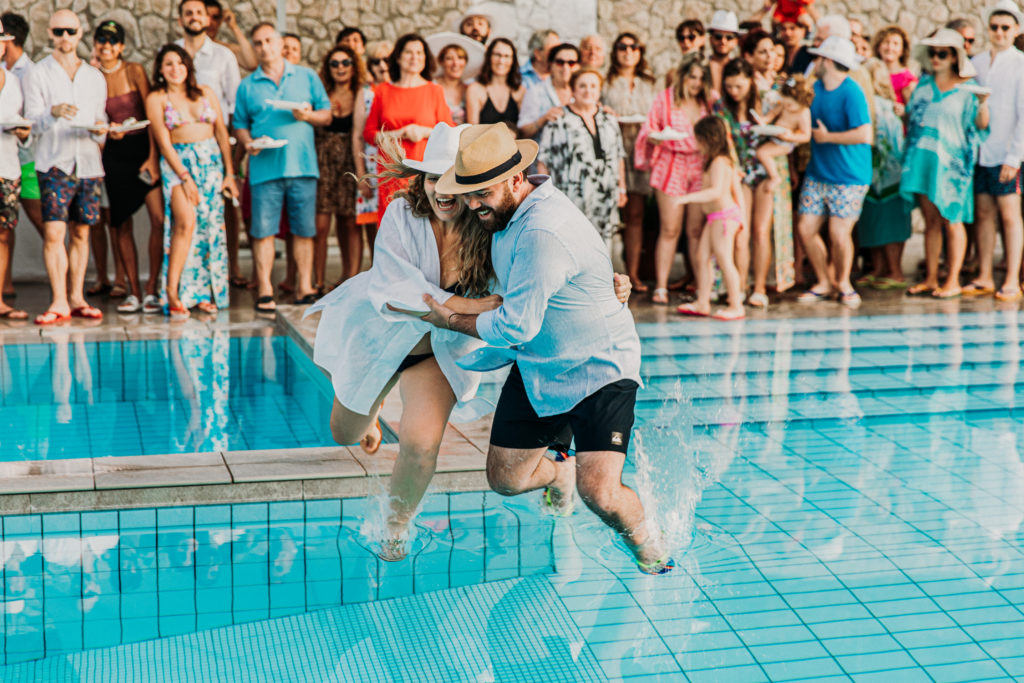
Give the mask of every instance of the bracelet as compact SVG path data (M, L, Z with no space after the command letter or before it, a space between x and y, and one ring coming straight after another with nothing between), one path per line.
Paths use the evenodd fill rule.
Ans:
M459 314L457 313L451 313L448 318L447 323L446 325L447 329L451 330L453 329L452 324L452 318Z

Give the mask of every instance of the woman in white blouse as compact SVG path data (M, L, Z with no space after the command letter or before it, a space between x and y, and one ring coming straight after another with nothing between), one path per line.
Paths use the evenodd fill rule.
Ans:
M378 417L383 399L400 380L403 407L399 437L399 451L390 485L389 537L382 540L378 553L383 560L398 561L406 556L409 525L432 477L444 429L454 409L457 419L473 419L490 410L488 403L474 400L480 375L460 369L455 359L483 345L480 341L453 331L439 330L398 310L426 310L421 297L426 293L464 313L481 313L501 305L501 297L487 294L492 285L489 249L490 236L473 221L464 220L464 204L459 198L434 193L434 183L453 163L462 126L452 127L440 122L432 131L422 161L406 160L386 168L383 174L410 179L408 189L397 196L384 213L374 246L373 267L350 279L308 309L322 311L314 348L314 361L330 373L336 394L331 417L331 431L338 444L359 443L368 454L378 451L382 437ZM391 159L402 159L401 150L384 150Z
M19 219L19 201L21 186L21 169L18 154L18 147L29 139L30 127L26 126L0 129L0 281L6 272L11 254L12 235ZM0 121L6 124L23 119L23 97L19 81L13 73L0 68ZM0 320L27 320L28 313L5 304L0 290ZM0 40L0 57L4 54L5 41Z

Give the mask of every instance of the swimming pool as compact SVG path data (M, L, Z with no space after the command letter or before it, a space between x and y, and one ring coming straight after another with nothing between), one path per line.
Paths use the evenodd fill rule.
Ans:
M504 536L496 545L513 556L538 559L520 574L473 576L459 584L428 577L457 575L465 564L453 553L441 562L430 551L443 535L422 534L412 561L382 568L433 590L354 604L309 603L284 617L260 610L257 621L139 643L12 664L0 671L2 680L44 680L68 669L84 680L185 680L189 671L205 671L212 680L575 680L755 681L770 680L1012 680L1024 677L1024 471L1020 453L1024 386L1019 378L1024 317L1009 313L757 321L736 325L680 323L641 326L647 387L641 392L639 437L628 474L669 536L686 547L677 554L678 569L668 576L650 577L638 573L602 525L588 511L554 522L539 515L536 496L502 500L490 494L432 494L420 525L435 528L431 515L465 499L497 518L514 517L530 533ZM47 521L39 520L39 549L31 563L11 564L11 540L4 538L5 630L12 624L12 588L27 585L28 566L42 574ZM181 574L188 597L189 581L202 567L198 550ZM256 551L261 573L275 555ZM359 523L352 518L342 523L351 538Z
M0 345L0 461L209 452L333 445L328 426L331 390L328 381L294 342L283 336L232 337L225 331L184 333L180 339L164 340L90 342L83 334L52 334L50 344Z

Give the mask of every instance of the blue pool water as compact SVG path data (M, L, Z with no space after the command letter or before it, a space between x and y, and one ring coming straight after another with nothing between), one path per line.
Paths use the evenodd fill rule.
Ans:
M327 380L292 341L283 336L231 337L225 332L203 332L173 340L88 342L80 335L52 336L52 344L0 345L0 461L184 453L333 445L328 426L331 390Z
M412 558L396 566L375 563L359 534L360 516L374 506L364 501L324 502L3 518L4 681L52 680L73 671L78 680L188 680L198 670L212 680L506 681L593 680L736 681L794 680L963 681L1024 679L1024 468L1021 453L1024 384L1019 377L1024 317L1011 313L750 322L733 326L678 323L642 326L646 387L640 395L640 425L627 479L637 487L656 520L678 544L676 572L653 578L638 573L604 527L586 510L559 521L540 516L536 496L507 499L479 493L429 495ZM135 519L130 528L114 526L114 519ZM137 636L160 639L124 644Z

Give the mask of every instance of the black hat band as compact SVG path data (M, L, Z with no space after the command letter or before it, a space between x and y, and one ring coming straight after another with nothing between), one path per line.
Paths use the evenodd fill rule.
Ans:
M522 161L522 156L518 150L510 159L496 167L482 173L471 175L465 175L455 174L455 178L458 183L465 185L482 183L496 178L516 166Z

